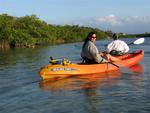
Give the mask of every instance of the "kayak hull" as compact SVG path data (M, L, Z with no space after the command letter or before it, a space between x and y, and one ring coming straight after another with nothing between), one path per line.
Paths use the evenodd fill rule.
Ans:
M69 76L73 76L73 75L86 75L87 74L105 73L105 72L110 72L110 71L118 70L119 68L117 66L119 66L119 67L130 67L140 62L143 58L144 57L144 51L143 50L139 50L132 53L126 54L127 55L117 56L117 58L121 59L121 61L118 62L113 62L113 64L115 64L115 65L113 65L109 63L104 63L104 64L75 64L76 63L68 64L68 65L56 64L56 65L49 64L42 68L41 68L41 70L40 70L39 74L43 79L50 79L50 78L63 78L63 77L69 77ZM116 67L115 65L117 65Z
M87 75L74 76L63 79L64 78L53 79L49 79L41 80L39 83L39 85L42 90L55 91L73 90L85 89L94 88L100 88L106 85L107 83L107 86L109 81L109 86L113 86L117 84L119 79L121 75L121 70L114 70L116 71L112 71L105 73L89 74L90 75L86 74ZM137 64L129 68L134 72L139 73L142 73L144 70L144 66L139 64ZM141 80L141 76L137 76L140 77Z

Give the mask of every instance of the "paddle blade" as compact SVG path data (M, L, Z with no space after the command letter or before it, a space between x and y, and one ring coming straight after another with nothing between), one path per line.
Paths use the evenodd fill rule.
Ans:
M144 38L140 38L136 40L132 43L134 44L138 44L136 45L144 43L145 39Z

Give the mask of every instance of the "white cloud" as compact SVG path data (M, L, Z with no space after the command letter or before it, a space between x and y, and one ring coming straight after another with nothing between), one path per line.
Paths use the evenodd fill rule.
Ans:
M150 32L150 16L135 16L121 17L123 18L119 17L116 16L112 14L111 15L102 17L91 18L90 23L90 24L88 24L89 20L88 21L85 25L90 25L88 26L100 28L104 30L112 30L114 32L119 32L134 33L139 33ZM91 24L92 22L94 24Z
M146 23L150 23L150 16L141 17L139 16L131 16L133 17L129 16L131 17L127 17L123 19L124 21L124 23L127 23L132 22L130 23L135 22Z
M100 17L94 18L95 21L100 24L100 23L104 23L109 24L112 26L118 26L122 25L122 23L120 19L115 16L116 15L111 14L111 15L103 17Z
M150 32L150 16L136 16L120 17L116 16L113 14L109 14L111 15L100 17L86 18L85 18L81 20L75 20L69 23L73 24L77 25L76 24L84 26L94 27L95 28L99 28L103 30L113 30L111 31L116 32L133 33L141 33Z

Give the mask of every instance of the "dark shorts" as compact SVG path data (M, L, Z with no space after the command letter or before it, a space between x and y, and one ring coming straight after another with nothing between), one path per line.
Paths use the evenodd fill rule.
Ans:
M89 59L85 57L84 56L83 60L85 64L99 64L99 63L93 60ZM102 56L101 55L102 59L100 63L106 63L104 62L108 59L107 58L106 56Z
M89 59L85 57L81 57L83 58L83 63L88 64L99 64L93 60Z

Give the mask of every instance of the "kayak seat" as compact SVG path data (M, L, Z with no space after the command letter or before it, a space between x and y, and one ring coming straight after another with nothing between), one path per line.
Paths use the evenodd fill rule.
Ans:
M82 64L99 64L93 60L89 59L85 57L82 57L83 61L82 60Z

